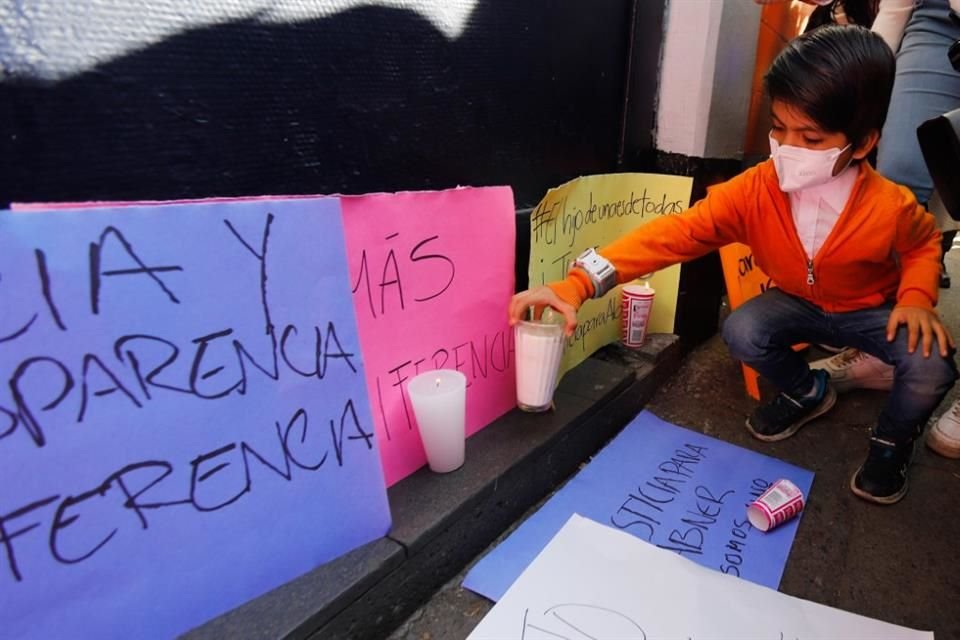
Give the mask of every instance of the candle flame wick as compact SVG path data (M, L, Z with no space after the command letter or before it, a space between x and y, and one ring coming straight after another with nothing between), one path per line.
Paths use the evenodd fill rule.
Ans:
M436 378L435 385L436 383L436 387L439 387L441 383L441 379L440 378Z

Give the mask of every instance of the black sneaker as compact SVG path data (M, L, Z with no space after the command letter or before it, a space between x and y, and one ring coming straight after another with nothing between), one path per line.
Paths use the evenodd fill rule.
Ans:
M784 393L778 394L772 401L758 407L746 421L746 427L754 437L766 441L777 441L785 439L796 433L804 424L825 413L834 406L837 396L835 391L828 382L829 376L825 370L813 370L816 393L810 398L797 398Z
M908 489L907 472L913 451L913 442L899 444L876 437L871 437L868 457L851 479L850 488L854 494L866 500L879 504L892 504L903 498Z

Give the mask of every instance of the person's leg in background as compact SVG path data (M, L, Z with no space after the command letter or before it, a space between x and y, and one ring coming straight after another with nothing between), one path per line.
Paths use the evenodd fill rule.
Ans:
M957 227L958 223L949 215L943 202L938 193L934 192L930 201L928 209L936 218L937 222L942 234L941 243L941 261L940 288L950 288L951 284L951 279L946 267L946 255L951 250L953 242L957 232ZM957 168L958 174L956 179L960 180L960 167Z
M951 279L947 269L945 261L947 252L952 248L954 238L956 237L957 229L942 230L941 249L941 265L940 288L950 288L951 284Z
M897 71L887 118L878 147L877 168L882 175L911 189L921 203L927 204L933 195L933 183L924 161L917 137L917 128L925 121L960 107L960 74L952 68L948 56L949 46L960 37L960 28L950 18L949 0L917 0L916 6L906 27L897 56ZM811 363L811 367L827 370L839 392L857 388L890 389L893 384L893 367L865 352L849 349L834 356ZM931 429L927 444L939 453L960 459L960 400ZM946 231L941 259L950 248L952 237L947 240L951 225L941 225ZM944 264L940 284L949 286L949 277Z
M925 121L960 107L960 74L951 67L948 57L948 49L960 36L960 28L950 20L949 0L919 0L906 27L896 59L897 70L887 118L878 147L877 170L888 179L907 186L922 204L929 202L933 189L933 182L925 164L916 134L917 128Z
M939 454L949 458L960 458L960 400L956 400L938 419L931 427L926 438L926 443L928 447ZM946 253L951 249L953 239L956 234L956 222L950 217L937 193L934 193L930 209L937 217L943 233L941 244L941 277L940 286L945 288L950 286L950 281L945 264ZM960 167L958 167L958 180L960 180Z
M897 56L897 70L887 118L878 147L877 168L882 175L893 181L908 187L925 206L933 195L933 181L924 161L917 136L917 128L924 122L960 107L960 73L953 69L948 58L949 47L960 38L960 27L950 19L949 0L919 0L905 29ZM944 251L951 247L945 244Z
M941 251L941 269L940 286L943 288L949 288L951 285L951 279L947 271L945 261L946 254L951 248L957 233L956 229L946 230L942 232Z

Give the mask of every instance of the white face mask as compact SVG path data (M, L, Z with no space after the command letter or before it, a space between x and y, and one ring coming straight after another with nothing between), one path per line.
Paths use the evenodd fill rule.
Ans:
M771 135L769 139L771 153L781 190L788 193L825 184L834 178L833 170L837 160L851 145L849 144L842 149L834 148L823 150L815 150L789 145L779 145Z

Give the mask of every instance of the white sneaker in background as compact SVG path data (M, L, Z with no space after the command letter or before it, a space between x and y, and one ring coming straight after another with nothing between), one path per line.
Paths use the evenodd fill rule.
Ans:
M958 400L943 414L931 428L926 439L927 446L940 455L955 459L960 458L960 400Z
M894 376L894 367L871 355L853 348L848 348L833 356L814 361L808 365L813 369L824 369L830 374L831 383L837 391L843 393L857 388L880 390L890 390L893 384Z

